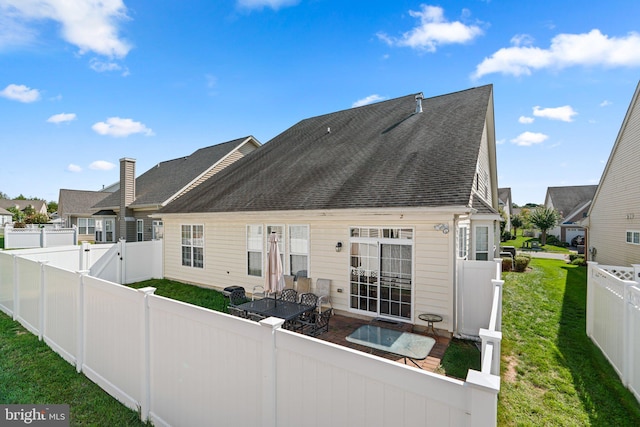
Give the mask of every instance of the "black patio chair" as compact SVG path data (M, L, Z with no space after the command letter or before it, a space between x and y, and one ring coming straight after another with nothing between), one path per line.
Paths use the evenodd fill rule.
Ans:
M295 289L287 288L282 290L280 297L281 300L296 303L298 300L298 293Z
M234 316L243 318L247 318L247 312L236 307L232 305L230 305L228 306L229 314L230 314Z
M236 306L248 301L246 297L245 290L242 288L238 289L235 289L229 294L230 306Z

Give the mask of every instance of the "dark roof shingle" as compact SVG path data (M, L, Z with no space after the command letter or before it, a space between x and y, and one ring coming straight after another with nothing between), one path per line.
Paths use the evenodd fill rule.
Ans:
M470 197L488 108L492 107L492 85L481 87L422 100L423 113L415 113L416 105L415 94L302 120L243 159L235 163L195 189L164 207L160 212L218 212L403 207L469 206Z

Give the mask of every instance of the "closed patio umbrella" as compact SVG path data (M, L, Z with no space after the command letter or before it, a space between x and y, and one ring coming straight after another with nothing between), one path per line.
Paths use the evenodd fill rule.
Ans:
M272 232L269 237L269 251L266 269L266 273L265 292L274 292L274 298L276 293L282 290L284 286L284 281L283 268L278 245L278 237L276 232Z

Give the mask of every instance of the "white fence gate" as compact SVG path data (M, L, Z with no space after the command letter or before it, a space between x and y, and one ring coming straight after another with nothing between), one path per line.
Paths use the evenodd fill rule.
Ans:
M288 426L344 425L355 426L496 426L499 384L501 280L494 280L488 328L480 331L483 342L482 371L469 371L466 381L456 380L281 329L282 319L270 318L257 323L154 295L154 288L135 290L78 272L58 268L43 260L36 261L0 251L0 309L20 322L106 391L156 425L169 426L238 425Z
M599 265L594 262L588 262L587 294L587 334L591 339L602 351L620 377L623 384L631 390L640 403L640 362L637 357L640 353L640 284L638 280L640 276L640 265L626 267Z

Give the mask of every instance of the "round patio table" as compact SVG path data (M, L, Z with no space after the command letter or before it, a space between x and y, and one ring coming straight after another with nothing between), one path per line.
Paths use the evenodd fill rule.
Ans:
M426 313L422 313L424 314L419 314L419 319L424 321L427 322L427 332L426 330L427 335L432 334L433 336L437 336L437 334L434 327L434 323L440 322L443 320L442 316L436 314Z

